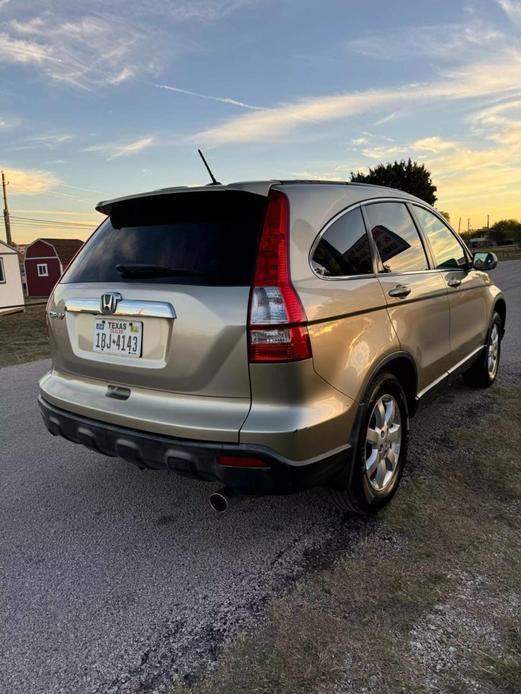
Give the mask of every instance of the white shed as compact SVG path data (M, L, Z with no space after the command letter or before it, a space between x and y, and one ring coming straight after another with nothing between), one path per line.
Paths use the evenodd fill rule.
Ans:
M18 253L12 248L0 241L0 314L9 313L22 310L24 309L24 299Z

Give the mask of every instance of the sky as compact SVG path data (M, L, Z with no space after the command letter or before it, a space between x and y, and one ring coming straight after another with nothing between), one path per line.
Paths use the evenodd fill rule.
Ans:
M41 236L86 238L103 218L94 208L99 200L167 186L204 184L208 179L195 150L202 147L219 181L303 178L347 180L350 172L409 156L426 164L438 189L438 209L449 212L453 226L477 228L502 218L521 218L521 0L392 0L77 0L0 0L0 167L6 171L14 242L25 243Z

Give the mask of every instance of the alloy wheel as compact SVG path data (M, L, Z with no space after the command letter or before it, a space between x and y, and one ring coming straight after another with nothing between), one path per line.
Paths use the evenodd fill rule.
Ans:
M499 357L499 329L496 321L492 327L489 339L488 348L487 363L489 378L494 379L497 372Z
M370 417L366 435L365 458L365 471L370 486L380 493L390 486L397 472L403 433L400 408L395 398L389 394L384 394L377 400Z

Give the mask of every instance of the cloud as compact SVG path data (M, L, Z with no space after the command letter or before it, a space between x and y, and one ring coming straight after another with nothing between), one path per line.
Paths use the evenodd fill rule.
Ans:
M111 158L119 157L137 153L148 147L152 145L154 141L153 137L148 136L127 144L119 146L114 153Z
M496 144L508 147L513 156L517 151L521 163L521 120L521 99L515 97L497 103L480 110L471 117L471 124L474 131L484 139L492 142Z
M88 188L81 186L76 186L74 185L61 183L59 188L65 188L87 192L91 192L96 194L97 195L102 195L103 193L104 192L96 189Z
M107 160L113 160L113 159L138 153L151 146L154 144L154 138L151 136L146 136L131 142L125 143L109 143L93 145L83 149L84 152L101 152L107 156Z
M365 145L369 143L369 141L367 137L359 137L351 140L351 144L356 146Z
M75 137L68 133L62 133L60 134L50 134L34 136L28 140L41 144L45 146L53 146L65 143L71 141Z
M521 2L518 0L497 0L498 3L512 23L517 26L521 26Z
M154 84L155 87L166 90L196 97L208 100L220 102L226 104L237 106L249 110L263 110L261 107L255 106L227 97L218 97L204 94L168 85L160 84Z
M335 170L330 173L318 173L318 174L308 170L293 171L292 174L298 180L304 180L327 181L347 181L347 175L341 175Z
M396 146L386 146L368 147L363 149L362 153L365 157L376 160L382 160L388 158L402 157L410 152L410 148L407 146L394 145Z
M74 136L68 133L59 133L55 134L45 134L22 138L16 141L14 145L6 148L11 151L28 150L42 148L49 149L54 149L73 140Z
M338 181L346 181L350 178L350 173L360 167L349 162L343 161L325 160L327 161L313 162L313 166L309 168L301 170L293 171L292 175L299 179L323 180Z
M497 97L518 90L521 83L521 51L507 48L496 61L475 63L448 71L438 81L378 89L302 99L295 102L234 117L214 127L193 136L192 141L205 143L206 146L250 142L263 142L287 135L303 125L303 121L322 123L333 121L364 113L379 112L398 106L405 113L420 104L454 100Z
M0 61L11 63L19 63L26 64L31 63L40 64L46 61L58 63L60 61L56 58L53 59L47 47L30 41L17 39L4 32L0 33Z
M15 19L3 25L3 29L0 33L0 62L35 67L53 80L86 89L123 82L134 76L137 72L148 68L148 62L141 60L139 70L135 63L139 49L144 48L145 34L118 19L86 16L74 21L62 21L50 11L24 21Z
M137 20L138 24L146 21L159 19L160 23L169 25L182 24L189 22L202 24L217 22L237 12L260 3L266 0L142 0L131 3L127 0L110 0L110 4L104 0L75 0L75 6L79 6L85 12L104 12L109 4L114 16L128 16Z
M441 209L449 208L453 218L472 216L474 224L484 223L487 214L519 216L519 191L521 184L521 98L511 94L492 104L477 109L468 119L466 139L461 141L443 138L436 134L407 142L389 145L375 145L362 148L361 153L372 162L412 158L423 162L432 173L433 179L438 188ZM347 163L324 162L312 170L300 171L300 175L315 179L348 180L350 171L365 168L360 160ZM369 144L382 138L366 133Z
M372 124L375 126L379 126L387 123L391 121L396 119L398 117L398 113L396 112L392 112L387 115L379 119Z
M353 40L348 43L348 48L352 51L365 56L379 59L399 61L423 57L453 60L465 54L474 53L479 54L485 45L499 43L504 39L502 32L481 21L476 20L469 24L452 24L409 27L395 31L386 31L376 32Z
M458 142L443 139L437 136L433 136L416 140L410 146L415 150L424 150L436 153L453 149L458 146Z
M165 13L167 13L175 20L180 22L193 21L197 21L210 22L222 19L244 8L258 3L259 0L188 0L184 2L165 3Z
M59 180L53 173L43 170L21 169L11 168L7 166L2 166L9 184L9 195L24 194L33 194L46 193L60 184Z
M485 123L495 123L503 118L498 119L498 115L511 110L521 108L521 99L517 98L513 99L506 99L499 101L492 105L478 111L472 119L476 123L484 122ZM521 85L520 87L520 94L521 92Z
M118 84L125 81L129 80L137 74L137 68L134 66L130 66L126 65L116 74L110 78L110 84Z
M141 0L138 4L124 0L76 0L73 4L61 0L18 1L0 0L0 7L7 7L0 26L0 63L29 66L56 82L90 90L125 83L141 74L157 74L160 69L172 60L183 47L194 50L181 26L187 22L202 24L216 22L262 0L166 0Z

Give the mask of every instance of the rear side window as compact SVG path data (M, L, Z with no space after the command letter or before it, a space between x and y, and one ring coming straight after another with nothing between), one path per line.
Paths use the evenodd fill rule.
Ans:
M327 277L360 275L372 273L372 264L369 240L367 236L360 208L356 208L337 219L325 232L315 250L312 259L313 268L317 274Z
M423 231L427 237L431 245L437 269L452 269L465 268L467 264L467 259L463 247L448 227L436 216L424 208L414 205L414 211L416 216Z
M369 222L369 225L385 270L386 272L400 273L418 271L429 269L427 258L420 238L409 211L403 203L384 202L369 205L365 208Z
M224 286L251 285L266 202L265 196L238 191L209 191L159 195L115 203L110 216L83 249L61 281L66 283L113 282L179 283Z

